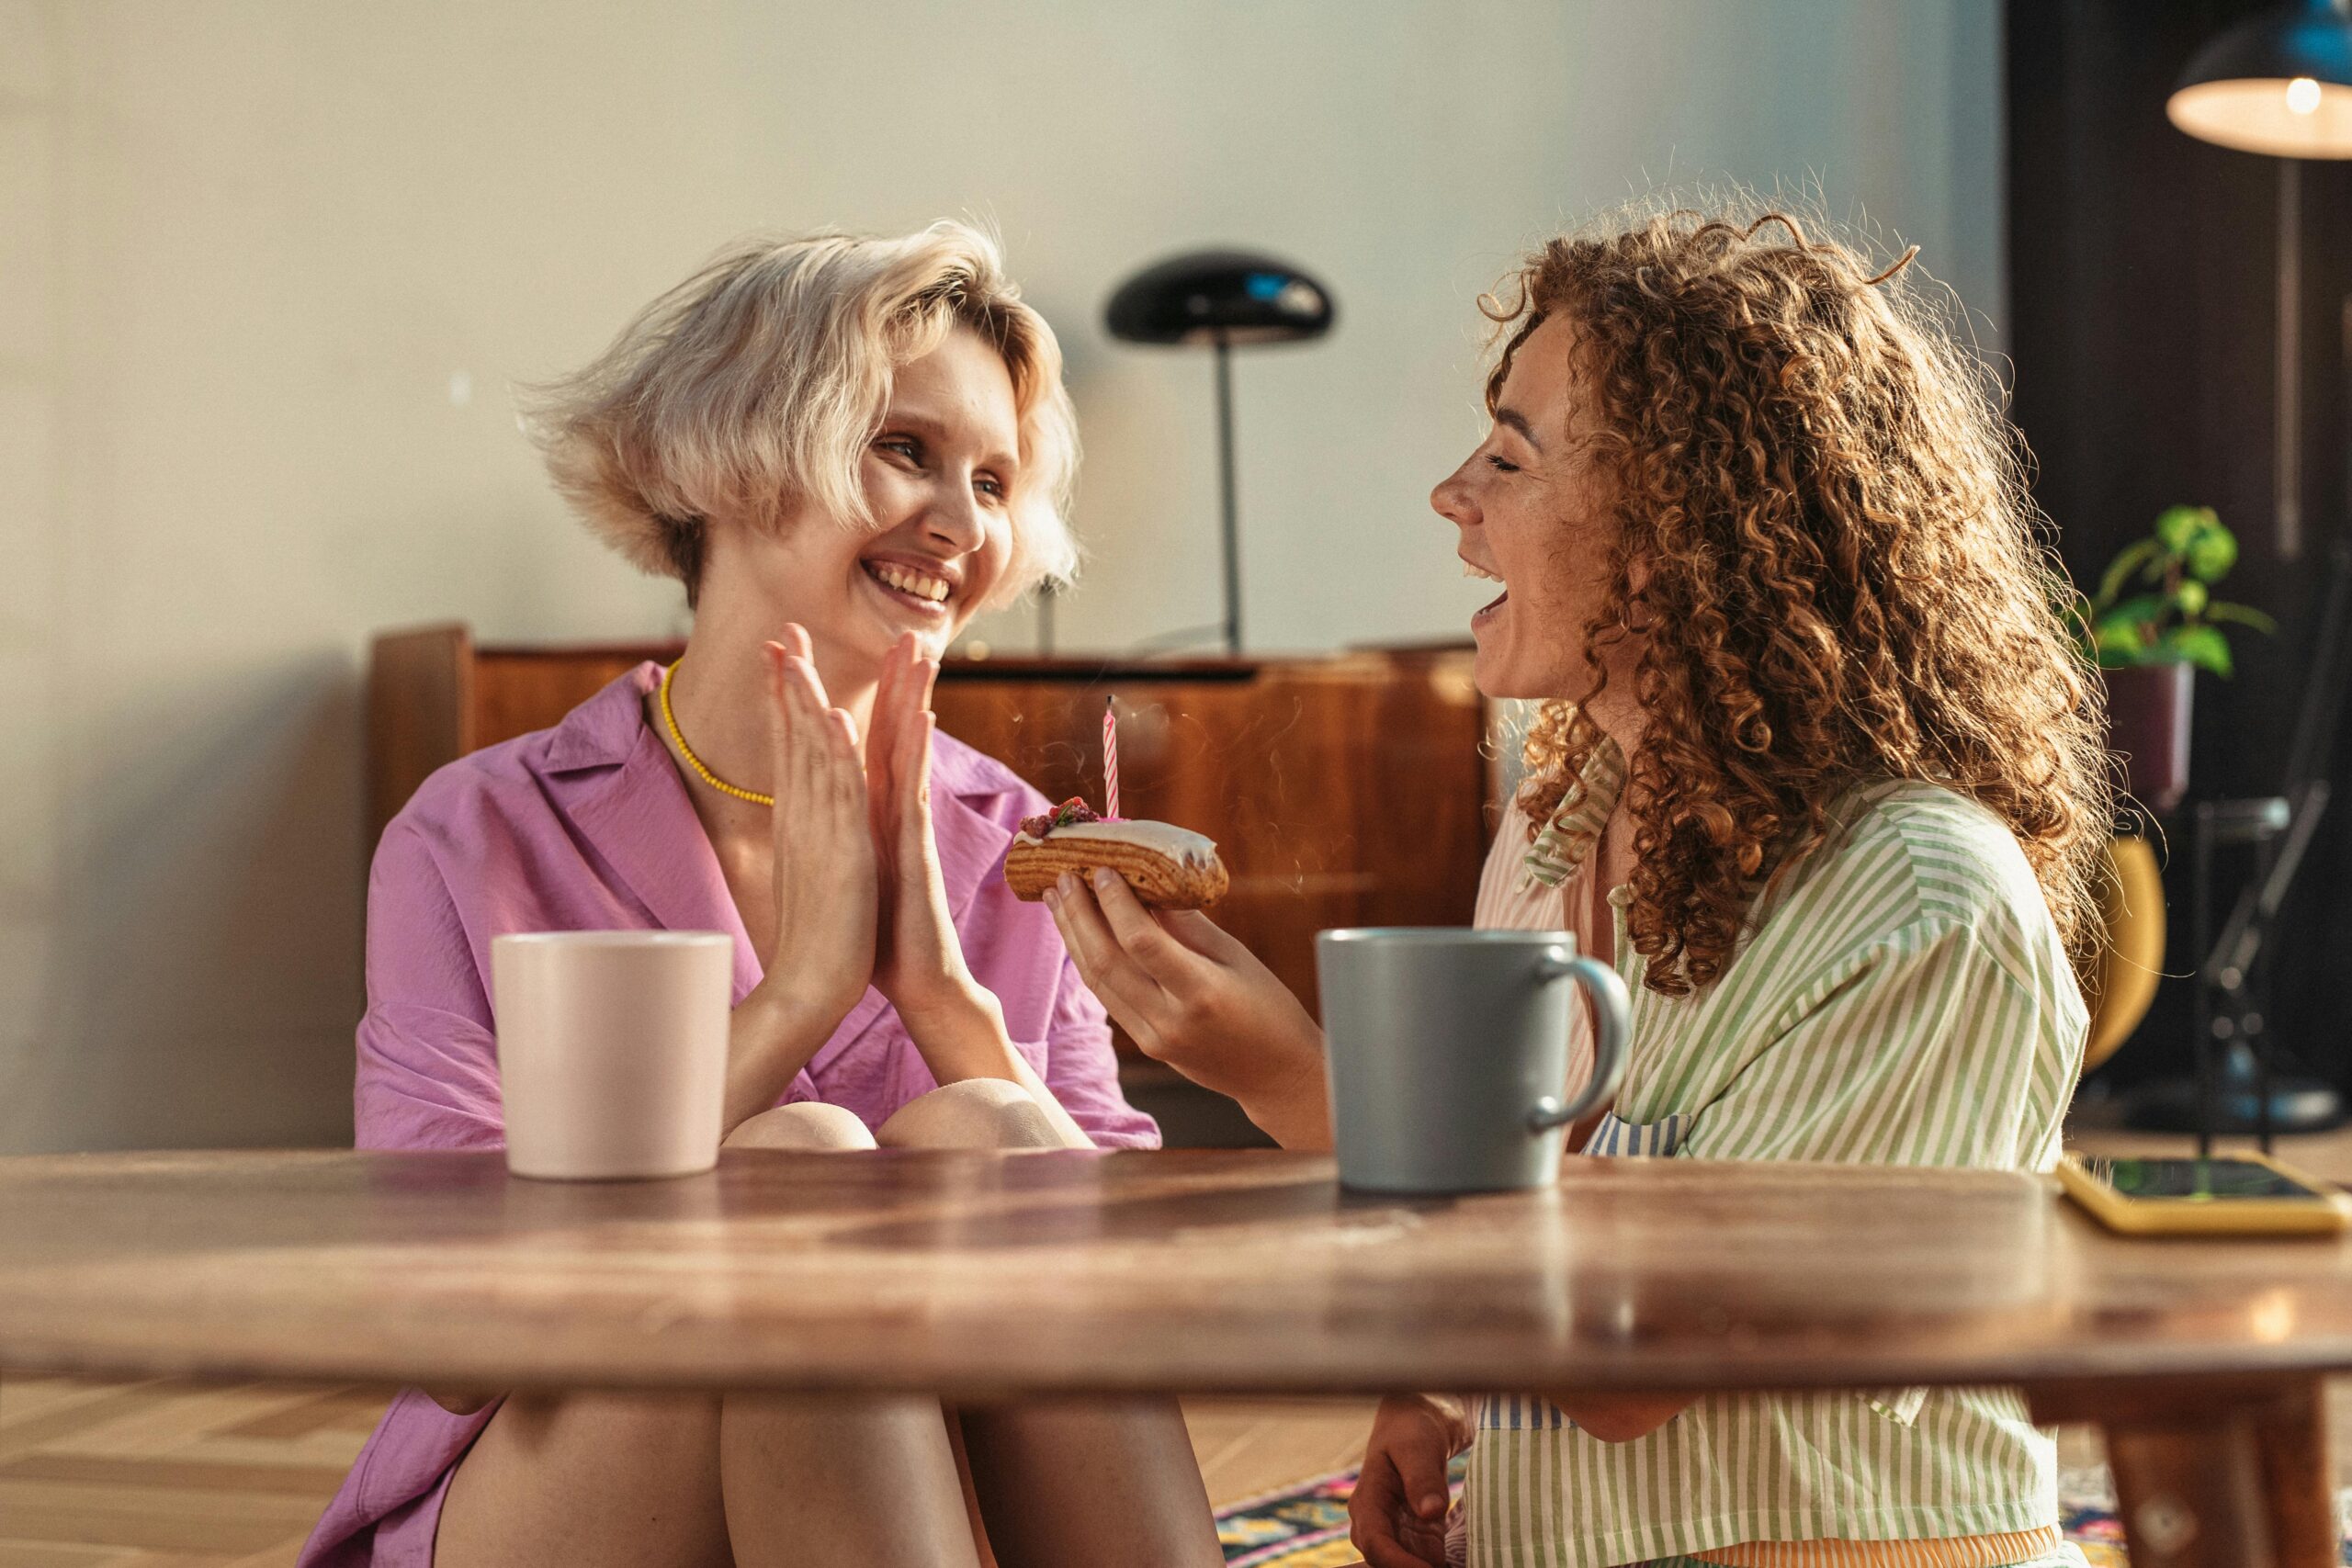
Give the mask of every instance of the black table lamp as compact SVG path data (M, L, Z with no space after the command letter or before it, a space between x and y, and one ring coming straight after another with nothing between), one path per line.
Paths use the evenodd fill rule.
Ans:
M2340 159L2352 157L2352 0L2302 0L2300 4L2265 14L2216 36L2193 55L2165 108L2175 127L2199 139L2232 149L2290 159Z
M1106 306L1106 327L1113 336L1127 343L1168 345L1210 345L1215 351L1225 598L1224 636L1228 654L1239 654L1242 641L1229 356L1232 346L1311 340L1329 332L1335 315L1329 290L1295 265L1261 254L1233 251L1204 251L1171 257L1137 273L1116 290Z

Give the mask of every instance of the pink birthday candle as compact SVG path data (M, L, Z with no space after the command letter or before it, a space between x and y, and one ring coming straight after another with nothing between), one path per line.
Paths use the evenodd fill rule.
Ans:
M1117 739L1114 699L1107 696L1103 721L1102 742L1104 785L1104 818L1116 820L1120 814Z

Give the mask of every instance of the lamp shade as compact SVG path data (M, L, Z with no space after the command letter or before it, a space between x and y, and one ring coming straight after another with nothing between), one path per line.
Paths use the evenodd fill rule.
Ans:
M1113 336L1130 343L1168 344L1261 344L1309 339L1323 335L1333 325L1334 310L1329 290L1297 266L1263 254L1221 250L1189 253L1166 259L1143 270L1119 287L1106 306L1106 326Z
M2251 19L2217 36L2192 57L2167 105L2167 117L2177 129L2201 140L2236 150L2275 156L2309 159L2352 159L2352 0L2302 0L2300 4Z

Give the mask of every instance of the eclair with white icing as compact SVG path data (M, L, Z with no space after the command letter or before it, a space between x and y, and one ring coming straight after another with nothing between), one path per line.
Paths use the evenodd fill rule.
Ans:
M1100 866L1120 874L1143 903L1161 908L1199 908L1214 903L1227 892L1230 880L1213 840L1162 821L1102 819L1075 798L1055 811L1025 819L1005 860L1004 879L1018 898L1036 901L1067 872L1085 876Z

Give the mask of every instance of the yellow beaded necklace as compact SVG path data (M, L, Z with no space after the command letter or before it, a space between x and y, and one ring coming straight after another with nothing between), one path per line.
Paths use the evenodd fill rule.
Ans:
M659 690L660 707L669 734L678 751L699 777L711 787L724 794L762 807L774 807L775 796L743 789L719 779L699 758L684 739L672 708L670 687L678 664L666 667Z

